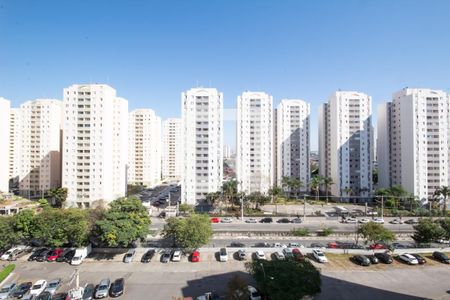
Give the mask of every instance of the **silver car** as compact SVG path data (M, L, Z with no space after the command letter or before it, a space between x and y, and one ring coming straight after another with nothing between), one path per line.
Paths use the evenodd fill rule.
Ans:
M46 291L50 293L52 295L54 295L59 288L60 288L62 281L59 277L58 279L56 279L49 281L45 290Z
M104 298L108 296L108 294L110 286L110 279L103 279L99 284L95 293L95 298L99 299L100 298Z
M13 294L17 287L16 283L11 283L3 286L0 291L0 300L7 299Z
M136 250L135 249L131 249L125 254L124 259L124 263L129 263L133 261L135 254Z

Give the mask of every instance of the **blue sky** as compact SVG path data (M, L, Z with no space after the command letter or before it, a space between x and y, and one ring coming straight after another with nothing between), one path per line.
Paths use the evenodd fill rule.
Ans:
M450 91L450 1L391 0L387 1L237 1L94 1L44 1L0 0L0 96L10 99L15 107L27 100L42 97L62 98L62 88L74 83L108 83L118 91L118 95L128 99L130 108L152 108L163 118L180 116L180 92L196 86L216 87L224 93L224 107L235 108L237 95L246 90L264 91L274 96L274 105L282 98L301 98L311 103L312 149L317 149L317 106L337 89L362 91L372 96L374 112L377 103L388 100L393 92L405 87L427 87ZM233 122L226 122L225 143L235 145L235 130Z

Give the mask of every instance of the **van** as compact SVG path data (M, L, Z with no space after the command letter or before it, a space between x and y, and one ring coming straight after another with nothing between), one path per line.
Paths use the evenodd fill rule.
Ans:
M91 244L81 248L77 248L75 251L75 253L71 261L71 265L80 265L85 258L91 253L92 249L92 248Z

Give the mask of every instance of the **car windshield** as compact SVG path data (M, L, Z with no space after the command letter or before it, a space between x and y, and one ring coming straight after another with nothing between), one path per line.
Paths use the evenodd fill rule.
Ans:
M36 284L38 285L35 285L31 288L34 289L39 289L43 286L40 284Z
M99 290L104 290L108 288L108 286L106 285L100 285L99 288Z
M132 257L132 254L130 253L128 253L127 252L126 257Z
M323 256L325 255L321 252L317 252L317 255L319 256Z
M49 288L53 288L57 286L58 286L58 282L53 282L48 285Z
M5 293L9 292L9 288L2 288L0 291L0 293Z
M257 291L253 292L251 294L252 297L260 297L261 296L259 292Z

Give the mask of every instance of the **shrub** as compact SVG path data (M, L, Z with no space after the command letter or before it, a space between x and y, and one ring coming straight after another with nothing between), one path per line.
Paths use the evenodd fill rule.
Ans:
M320 231L318 233L319 236L327 236L331 235L334 231L332 228L328 227L324 228Z
M310 234L310 230L307 228L299 228L297 229L291 229L290 233L291 233L292 236L296 236L300 237L309 236Z
M15 264L10 264L5 267L4 267L2 271L0 271L0 283L3 282L4 279L8 277L8 276L15 268Z

